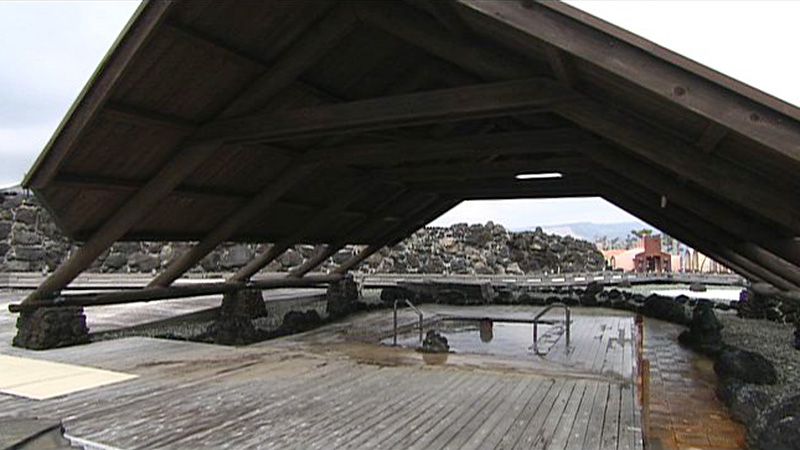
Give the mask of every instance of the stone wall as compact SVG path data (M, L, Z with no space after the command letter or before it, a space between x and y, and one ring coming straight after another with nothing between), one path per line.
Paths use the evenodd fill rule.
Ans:
M489 221L486 225L460 224L445 228L429 227L422 229L391 249L386 248L369 258L358 270L370 273L493 274L514 274L600 270L604 264L603 257L590 242L546 234L540 229L531 232L513 233ZM2 191L0 210L0 272L50 272L74 250L75 245L62 235L50 216L33 197L18 190ZM88 271L103 273L155 273L169 264L192 244L167 242L120 242L102 254ZM226 243L203 259L192 271L196 273L213 273L234 271L243 266L255 255L264 251L266 245ZM311 245L297 245L268 266L267 271L287 271L313 256L318 249ZM356 254L361 247L348 246L335 254L322 266L323 270L332 268Z

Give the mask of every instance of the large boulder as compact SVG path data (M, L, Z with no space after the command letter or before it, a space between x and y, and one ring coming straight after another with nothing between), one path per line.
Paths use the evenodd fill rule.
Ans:
M767 408L758 416L750 430L748 440L751 448L763 450L800 450L800 395L795 395L774 404Z
M434 330L428 330L422 344L421 351L429 353L448 353L450 348L446 337Z
M742 382L762 385L767 384L775 384L778 379L776 370L772 363L760 354L745 350L733 347L726 347L718 355L714 363L714 369L718 376L725 382L734 382L737 380Z
M694 310L692 315L692 319L689 326L689 330L684 331L679 337L680 343L699 352L711 355L715 355L719 353L724 346L721 333L723 326L715 314L712 304L708 302L704 302L697 305Z
M673 298L652 294L646 298L640 312L646 316L682 325L689 325L691 321L691 317L687 308L677 302Z
M757 418L760 413L770 405L771 401L771 396L761 387L755 385L736 382L727 382L720 384L717 390L717 395L728 408L733 418L742 423L751 424Z

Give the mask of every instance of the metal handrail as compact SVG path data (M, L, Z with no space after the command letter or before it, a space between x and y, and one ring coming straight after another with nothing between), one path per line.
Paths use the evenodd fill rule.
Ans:
M417 308L407 299L405 299L405 303L413 310L416 312L419 317L419 340L421 344L423 341L423 313ZM397 312L398 300L394 300L393 320L394 324L393 331L394 331L393 338L393 345L397 347L397 335L398 327Z
M533 344L535 348L537 346L538 336L538 320L553 308L556 307L563 307L565 312L566 332L566 345L569 346L570 342L570 324L571 322L570 317L571 315L569 307L563 303L552 303L546 307L535 316L533 320Z

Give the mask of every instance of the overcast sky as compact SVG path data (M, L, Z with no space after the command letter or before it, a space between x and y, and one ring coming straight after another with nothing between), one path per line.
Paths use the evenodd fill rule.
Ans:
M0 187L19 183L100 61L138 5L136 1L43 2L25 1L0 1ZM800 1L615 1L583 0L569 3L695 60L796 105L800 105L800 72L796 46L800 39L800 27L795 23L800 15ZM463 221L484 222L490 219L510 227L553 224L583 221L614 222L631 220L630 216L599 199L572 199L541 201L469 202L461 205L435 222L440 225Z

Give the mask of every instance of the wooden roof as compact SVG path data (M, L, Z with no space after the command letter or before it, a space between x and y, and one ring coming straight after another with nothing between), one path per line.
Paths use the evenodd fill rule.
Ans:
M396 241L465 199L601 196L743 273L790 290L800 285L800 204L800 110L564 4L551 2L477 0L319 1L272 1L267 2L153 1L143 3L23 183L33 189L68 235L82 241L101 233L125 240L241 241L375 244ZM518 173L557 171L564 177L556 180L515 180Z

